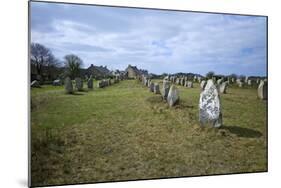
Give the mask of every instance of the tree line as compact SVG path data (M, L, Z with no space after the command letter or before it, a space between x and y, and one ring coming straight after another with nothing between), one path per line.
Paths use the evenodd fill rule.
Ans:
M38 81L42 81L46 79L50 81L57 78L58 77L65 78L63 77L69 76L72 80L76 77L80 76L80 70L83 64L83 60L81 58L74 54L69 54L65 55L63 61L61 61L55 57L50 49L39 43L31 43L30 50L30 60L32 72L36 72L37 77Z

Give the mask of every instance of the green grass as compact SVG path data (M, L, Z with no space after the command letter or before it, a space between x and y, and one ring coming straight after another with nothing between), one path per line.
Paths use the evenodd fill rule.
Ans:
M37 89L32 87L31 94L32 101L31 120L32 156L31 161L32 185L43 185L66 184L156 178L231 173L267 171L267 119L266 108L267 102L257 99L257 93L255 88L242 88L233 87L229 88L228 93L221 96L222 102L224 126L220 129L200 128L198 121L198 105L200 90L198 84L194 84L194 88L186 88L179 86L180 94L180 104L172 108L162 101L161 96L153 94L145 87L135 80L127 80L99 90L96 86L93 91L78 92L74 95L65 95L63 87L47 86Z

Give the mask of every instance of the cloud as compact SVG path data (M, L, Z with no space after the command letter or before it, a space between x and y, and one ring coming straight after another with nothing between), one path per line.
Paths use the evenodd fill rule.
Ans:
M136 65L143 69L148 69L149 72L158 73L193 72L203 74L211 70L221 74L230 74L232 73L250 75L266 75L266 18L262 17L200 13L190 12L168 11L92 6L32 2L31 11L31 38L32 42L38 42L43 44L52 49L53 53L59 58L63 58L66 54L73 53L79 55L83 60L86 67L91 64L104 65L112 69L125 69L128 64Z

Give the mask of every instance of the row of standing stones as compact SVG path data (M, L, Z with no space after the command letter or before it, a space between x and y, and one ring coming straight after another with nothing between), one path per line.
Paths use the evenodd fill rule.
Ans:
M220 94L225 94L227 88L229 84L229 81L224 81L221 79L217 80L217 84L212 78L208 80L199 80L201 91L199 101L199 122L201 126L221 127L223 122L222 119L222 112L220 98ZM175 85L176 84L186 87L191 88L193 87L193 82L184 78L180 79L173 77L166 76L163 81L162 92L160 92L160 88L159 83L155 83L151 81L148 77L142 76L140 80L142 81L143 85L148 87L150 92L154 92L156 94L161 94L163 99L163 100L167 101L168 105L171 107L179 103L179 92ZM260 80L258 88L258 97L263 100L267 100L267 80ZM237 84L242 83L239 79Z
M113 79L113 81L110 79L105 79L98 82L97 85L98 88L103 88L119 82L119 78L118 77L115 79ZM64 82L65 87L65 91L67 94L71 94L75 92L74 91L72 81L69 77L67 77ZM79 78L75 78L75 86L78 92L79 91L83 91L83 81L82 79L78 77ZM91 90L94 88L93 81L93 80L92 76L90 76L87 81L87 88Z

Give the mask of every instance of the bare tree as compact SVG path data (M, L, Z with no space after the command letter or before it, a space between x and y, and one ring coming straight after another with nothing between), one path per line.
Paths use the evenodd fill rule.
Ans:
M65 62L65 67L67 68L67 72L68 74L72 79L80 75L80 69L83 64L82 58L81 60L77 55L71 54L64 56Z
M58 67L60 63L55 57L52 53L50 49L49 49L43 45L38 43L31 43L31 64L34 65L35 68L38 75L42 76L43 70L47 70L47 74L51 74L52 69Z

